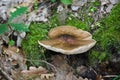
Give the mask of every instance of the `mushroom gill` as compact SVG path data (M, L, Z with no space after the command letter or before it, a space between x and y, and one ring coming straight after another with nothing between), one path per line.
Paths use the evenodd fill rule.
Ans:
M76 27L68 26L62 26L54 28L49 31L48 35L50 39L49 40L39 41L38 42L40 45L50 50L52 50L56 52L59 52L65 54L69 54L67 55L72 54L77 54L82 53L87 51L95 45L96 41L92 39L92 36L89 32L81 30L82 29L77 29Z

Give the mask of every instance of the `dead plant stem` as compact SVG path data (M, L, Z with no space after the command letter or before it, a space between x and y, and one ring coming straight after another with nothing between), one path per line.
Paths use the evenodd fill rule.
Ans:
M4 75L7 80L13 80L10 76L9 74L8 74L3 70L2 69L0 66L0 72Z

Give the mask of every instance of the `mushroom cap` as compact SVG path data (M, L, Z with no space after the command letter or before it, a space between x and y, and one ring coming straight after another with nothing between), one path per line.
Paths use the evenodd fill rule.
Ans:
M68 35L81 39L86 38L90 38L88 37L92 38L91 34L89 32L81 30L82 29L77 29L76 27L68 26L58 26L60 27L56 27L50 30L48 34L49 38L53 39L54 38L59 37L61 35Z
M60 27L56 27L52 29L49 31L48 35L50 39L49 40L39 41L38 42L40 45L48 49L53 51L58 52L69 55L72 54L77 54L82 53L87 51L95 45L96 42L93 38L92 40L92 36L89 32L81 30L82 29L77 29L76 27L68 26L58 26Z

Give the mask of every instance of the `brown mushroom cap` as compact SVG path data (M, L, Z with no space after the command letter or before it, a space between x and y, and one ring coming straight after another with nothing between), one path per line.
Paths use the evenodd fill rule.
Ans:
M82 29L77 29L76 27L68 26L62 26L54 28L49 31L48 35L51 39L64 35L68 35L81 39L88 37L86 38L91 37L92 38L90 33L89 33L86 31L80 30Z
M54 28L49 31L48 35L50 39L49 40L39 41L38 42L40 45L48 49L53 51L58 52L65 54L77 54L82 53L87 51L95 45L96 41L92 39L92 36L89 32L81 30L82 29L77 29L76 27L68 26L62 26Z

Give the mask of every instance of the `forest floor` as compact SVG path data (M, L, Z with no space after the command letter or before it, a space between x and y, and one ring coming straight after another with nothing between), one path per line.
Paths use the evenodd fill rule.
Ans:
M12 1L1 0L0 3L0 59L0 80L120 80L120 31L119 33L120 27L120 14L119 16L120 8L120 4L119 0L72 0L72 2L69 0L62 0L58 1L52 0L15 0L17 1L11 0ZM68 55L49 50L41 46L37 41L47 40L49 39L48 34L50 30L54 28L62 25L66 26L67 25L75 27L82 30L87 31L91 34L96 43L93 48L88 51L81 54L76 54Z

